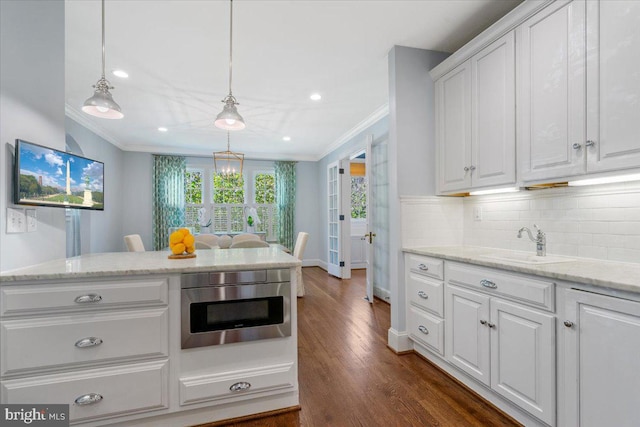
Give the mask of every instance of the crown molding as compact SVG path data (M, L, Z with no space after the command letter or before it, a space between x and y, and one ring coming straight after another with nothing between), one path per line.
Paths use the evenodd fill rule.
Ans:
M131 150L124 145L118 142L119 141L103 129L93 123L88 118L86 114L77 110L73 107L68 104L65 104L65 115L78 123L84 127L107 141L113 145L124 151L128 151Z
M389 104L385 103L366 118L344 134L329 146L317 157L313 160L318 161L334 151L374 124L381 119L389 114Z

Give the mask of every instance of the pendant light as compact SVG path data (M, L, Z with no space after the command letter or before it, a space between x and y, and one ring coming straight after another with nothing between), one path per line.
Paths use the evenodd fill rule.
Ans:
M230 131L227 129L227 151L213 152L214 160L214 165L215 173L227 176L236 175L234 174L242 175L244 154L230 151Z
M230 0L230 48L229 71L229 94L221 101L225 104L222 111L218 114L214 123L216 127L227 130L241 130L245 128L245 122L238 112L236 106L239 105L236 99L232 94L232 33L233 11L233 0Z
M102 0L102 76L94 86L95 90L94 95L85 101L82 110L91 115L102 118L111 119L120 119L124 116L119 105L113 99L109 89L114 89L105 78L105 0Z

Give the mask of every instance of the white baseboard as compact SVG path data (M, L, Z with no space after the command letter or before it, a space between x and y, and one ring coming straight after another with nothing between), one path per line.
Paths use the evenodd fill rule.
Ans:
M399 332L393 328L389 328L388 333L388 346L396 352L399 353L408 351L413 350L413 342L409 338L408 332Z
M390 291L389 290L374 286L374 296L379 298L384 301L388 303L391 303L390 295Z
M328 267L326 262L322 260L318 259L303 259L302 262L302 266L305 267L319 267L326 271L327 271Z

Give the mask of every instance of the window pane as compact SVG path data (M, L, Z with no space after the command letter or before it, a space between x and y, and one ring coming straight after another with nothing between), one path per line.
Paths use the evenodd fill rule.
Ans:
M351 217L355 219L362 219L366 218L366 209L367 205L366 198L366 184L365 177L360 176L356 177L351 177Z
M226 175L220 174L215 174L213 177L213 181L214 197L213 202L217 204L244 204L244 177L239 173Z
M202 171L196 170L187 170L185 174L185 184L186 188L185 195L185 200L187 204L198 204L202 203L202 194L203 188L202 175Z
M267 204L271 204L275 203L275 178L274 174L261 173L255 175L255 179L254 186L255 190L254 199L255 203Z

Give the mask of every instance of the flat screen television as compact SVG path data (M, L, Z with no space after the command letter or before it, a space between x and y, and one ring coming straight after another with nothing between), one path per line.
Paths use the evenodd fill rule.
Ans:
M18 139L15 146L14 200L16 204L26 205L100 210L104 210L104 163Z

